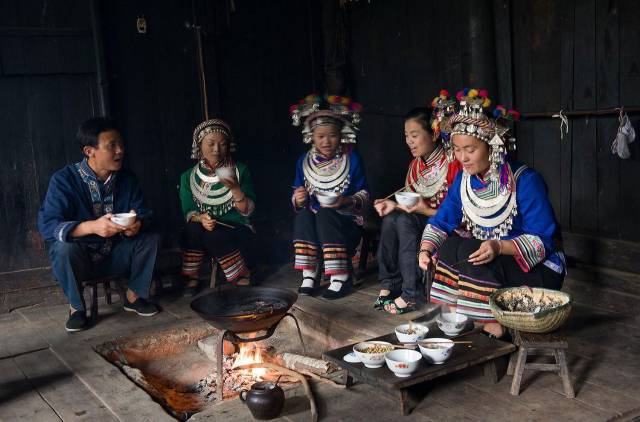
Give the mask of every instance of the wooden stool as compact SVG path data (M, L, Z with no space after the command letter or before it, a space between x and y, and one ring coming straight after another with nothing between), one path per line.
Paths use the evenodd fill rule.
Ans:
M117 293L123 301L125 294L125 289L117 280L120 276L111 276L107 277L97 278L82 281L82 286L89 289L91 301L90 299L89 314L90 320L95 320L98 313L98 286L102 283L105 293L105 297L107 304L112 304L112 293ZM111 282L114 282L115 288L111 286Z
M565 351L569 348L566 340L566 336L555 334L543 334L527 333L515 331L514 340L515 345L519 347L517 353L513 353L510 358L507 371L507 375L513 375L512 387L510 391L512 395L519 395L523 372L527 369L542 371L558 371L559 375L562 380L565 394L569 398L574 398L575 396L573 388L570 381ZM536 355L555 356L555 364L541 363L526 363L527 355Z

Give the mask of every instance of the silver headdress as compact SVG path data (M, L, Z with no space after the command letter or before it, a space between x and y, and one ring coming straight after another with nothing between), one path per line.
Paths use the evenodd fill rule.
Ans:
M326 107L322 108L323 104L321 97L315 94L310 94L296 104L292 105L289 110L292 118L293 126L299 126L303 123L302 135L304 143L311 143L313 138L313 131L316 127L324 125L333 125L339 127L341 131L341 143L346 144L352 144L356 143L356 132L361 119L359 112L363 109L360 104L352 101L349 97L330 95L326 97Z

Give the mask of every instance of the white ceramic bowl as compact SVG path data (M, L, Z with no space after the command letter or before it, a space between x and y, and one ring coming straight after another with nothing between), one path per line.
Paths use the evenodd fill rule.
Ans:
M223 167L219 167L215 169L215 172L219 179L232 179L232 180L236 178L236 173L234 168L229 166L225 166Z
M386 354L385 359L388 368L398 377L409 377L417 368L423 356L418 352L414 350L397 349L399 350L394 350Z
M418 343L419 348L422 355L427 361L433 364L443 364L451 355L454 344L452 340L443 338L429 338L423 340ZM427 346L431 343L439 343L437 344L433 344L431 348Z
M316 192L315 194L317 199L321 206L331 205L337 202L338 198L338 194L333 192Z
M455 313L448 312L440 314L436 319L437 324L441 331L443 331L446 335L450 336L454 336L459 334L464 328L469 318L464 315Z
M418 201L420 197L420 194L413 192L400 192L395 194L395 198L397 203L407 207L411 207L415 205Z
M111 217L111 221L121 226L127 227L132 225L136 220L137 214L135 213L120 213L116 214Z
M359 343L353 346L353 350L356 355L364 365L368 368L379 368L383 366L385 362L385 355L393 350L390 343L382 341L369 341L365 342ZM362 350L375 345L385 345L389 346L389 351L385 352L377 353L364 353L360 351Z
M415 324L411 324L414 331L413 335L406 332L409 330L409 324L403 324L396 327L395 330L396 338L397 336L399 342L407 344L414 344L421 340L425 338L429 330L427 326L420 324Z

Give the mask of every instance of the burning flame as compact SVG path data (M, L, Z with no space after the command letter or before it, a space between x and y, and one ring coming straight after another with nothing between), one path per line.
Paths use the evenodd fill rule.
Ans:
M235 368L242 365L254 363L262 363L264 361L261 349L254 344L240 344L239 352L233 363L232 368ZM254 368L246 371L252 375L256 380L260 381L267 372L267 370L263 368Z

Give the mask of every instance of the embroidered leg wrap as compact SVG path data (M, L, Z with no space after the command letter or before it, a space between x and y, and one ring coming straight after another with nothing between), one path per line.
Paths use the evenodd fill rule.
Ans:
M311 270L315 271L317 267L318 255L318 249L317 245L307 241L299 240L295 240L294 243L295 257L295 261L294 268L300 270Z
M346 245L336 244L323 244L323 254L325 270L325 274L330 275L348 274L349 270L348 265L348 258L349 258Z
M231 283L235 283L240 277L249 275L249 270L245 263L240 251L237 249L229 254L217 259L226 277L227 281Z
M185 249L187 250L183 250L182 259L182 264L181 275L187 278L192 279L197 279L199 275L199 272L203 262L205 253L203 251L193 250Z

